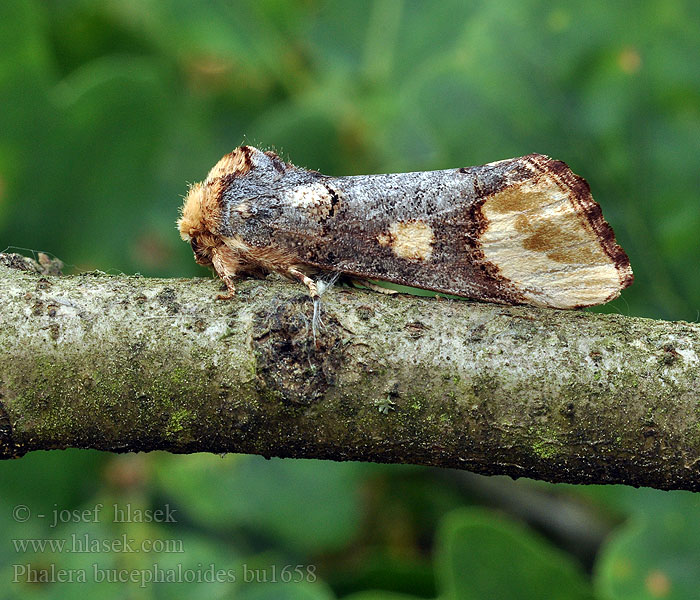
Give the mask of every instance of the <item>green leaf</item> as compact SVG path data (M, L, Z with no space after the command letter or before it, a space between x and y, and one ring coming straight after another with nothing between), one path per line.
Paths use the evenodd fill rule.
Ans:
M494 513L478 509L463 509L451 513L443 522L439 532L437 554L437 567L442 584L442 598L446 600L488 600L494 598L513 600L557 600L588 599L592 597L591 588L577 565L563 553L523 526L497 517Z
M374 591L362 592L343 597L343 600L416 600L417 596L412 596L381 590L376 590Z
M315 583L303 582L279 583L263 583L256 585L252 585L244 586L236 596L237 599L244 600L332 600L336 597L325 585L319 582Z
M662 598L669 600L695 598L700 588L700 496L688 493L672 493L645 489L632 517L610 538L601 552L596 568L595 584L600 597L613 600L640 600Z
M358 557L345 567L336 567L332 573L327 574L326 578L338 595L344 599L367 593L381 595L377 597L398 598L415 597L432 598L436 595L433 564L424 557L413 556L411 551L396 552L396 549L379 550L384 547L377 544L373 550L364 552L362 558ZM399 507L398 514L403 515L405 521L408 515L401 512ZM410 547L407 542L405 547Z
M100 485L100 471L110 455L96 451L70 449L64 451L32 452L16 461L0 461L0 480L2 484L2 502L15 505L22 504L28 506L33 514L51 514L54 509L72 509L80 505L84 498L90 496ZM11 523L4 522L9 513L1 513L0 518L0 527L4 532Z
M339 463L308 460L274 459L266 460L258 456L230 455L224 458L203 454L188 456L164 456L158 479L163 491L176 499L191 511L191 518L217 529L248 529L277 540L286 548L305 553L337 549L348 543L357 532L360 522L358 484L363 465L356 463Z

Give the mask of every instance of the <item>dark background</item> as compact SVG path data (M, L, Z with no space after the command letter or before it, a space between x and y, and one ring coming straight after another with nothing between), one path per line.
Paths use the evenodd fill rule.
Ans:
M66 262L68 272L94 269L154 276L206 276L176 232L175 222L188 182L199 181L222 155L243 142L276 150L297 164L335 175L452 168L537 152L561 159L586 178L632 262L636 283L603 310L641 317L699 320L698 234L700 230L700 3L689 1L640 2L456 1L345 1L3 0L0 4L0 250L51 253ZM35 453L0 467L0 598L71 598L95 593L100 598L340 598L367 590L389 590L423 598L700 598L700 504L695 495L618 487L576 487L478 477L414 467L265 459L247 456L109 455L91 452ZM38 552L18 550L17 539L84 536L102 539L180 540L184 552ZM232 569L236 582L146 585L95 583L92 569L152 570L154 562L164 569ZM19 565L88 570L88 583L11 583ZM177 508L176 523L111 523L112 504L142 509ZM100 522L72 522L50 528L52 510L90 509L105 504ZM312 566L316 582L270 584L288 566ZM269 583L245 584L245 569L252 569ZM25 522L12 515L17 505L26 505L33 515ZM377 591L362 598L400 598Z

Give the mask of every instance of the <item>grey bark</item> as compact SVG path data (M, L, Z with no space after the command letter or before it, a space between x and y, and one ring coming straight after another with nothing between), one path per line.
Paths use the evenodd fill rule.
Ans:
M314 345L310 321L312 306L304 286L287 282L250 280L239 284L235 301L215 301L220 282L204 279L152 279L96 273L60 277L44 274L53 267L5 254L0 269L0 451L6 459L34 450L75 447L113 451L238 452L275 456L424 464L571 483L619 483L668 489L700 490L700 328L697 324L409 296L388 296L356 289L332 288L324 297L324 327Z

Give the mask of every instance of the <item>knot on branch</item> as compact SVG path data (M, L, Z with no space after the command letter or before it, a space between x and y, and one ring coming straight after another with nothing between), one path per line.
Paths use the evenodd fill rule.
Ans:
M252 335L252 342L257 374L261 393L271 394L278 399L291 405L308 406L322 398L328 388L334 384L335 374L343 361L342 356L344 346L343 331L338 321L332 316L325 317L321 333L314 342L310 312L312 308L308 295L275 300L270 309L256 312Z

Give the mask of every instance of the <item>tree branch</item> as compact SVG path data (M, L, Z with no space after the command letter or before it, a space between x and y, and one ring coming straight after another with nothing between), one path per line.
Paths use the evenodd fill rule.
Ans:
M283 282L249 281L241 283L235 301L215 301L219 282L203 279L154 279L93 273L67 277L41 275L48 267L5 255L0 266L0 350L0 449L5 458L40 449L76 447L120 452L161 449L176 452L241 452L276 456L425 464L571 483L623 483L669 489L700 490L700 325L618 316L380 294L354 289L333 288L324 297L324 327L315 347L311 332L312 305L303 286Z

